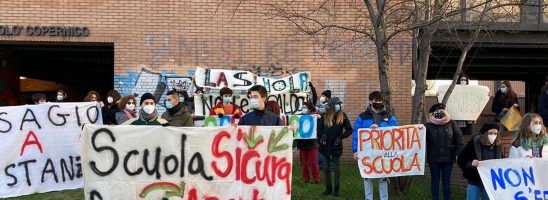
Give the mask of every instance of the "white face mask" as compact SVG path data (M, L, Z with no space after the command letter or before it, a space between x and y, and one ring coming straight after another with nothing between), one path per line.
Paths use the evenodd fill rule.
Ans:
M326 101L326 97L322 96L321 98L320 96L320 102L324 103Z
M260 105L259 100L259 99L252 98L251 100L250 98L251 107L254 109L258 109Z
M147 105L143 107L143 110L148 114L152 114L154 112L155 108L155 106L153 105Z
M493 144L497 137L497 135L488 135L488 139L491 144Z
M107 101L110 105L113 101L113 98L109 96L107 99Z
M542 129L542 125L540 124L536 124L531 127L533 128L531 128L534 133L539 134L540 134L540 133Z
M461 84L462 85L466 85L467 83L467 81L461 81L460 85Z
M59 95L57 97L58 102L59 101L63 100L63 96Z
M135 109L135 105L133 104L126 104L126 108L130 110L134 110Z

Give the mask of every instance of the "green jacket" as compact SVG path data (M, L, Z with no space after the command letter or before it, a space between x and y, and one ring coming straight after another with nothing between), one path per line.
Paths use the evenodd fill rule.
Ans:
M181 107L178 112L172 115L167 111L164 112L161 117L169 122L169 126L180 127L192 127L193 125L193 120L191 114L183 107Z

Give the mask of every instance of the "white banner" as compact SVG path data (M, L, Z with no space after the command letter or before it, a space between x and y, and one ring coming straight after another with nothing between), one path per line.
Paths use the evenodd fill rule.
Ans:
M0 198L12 197L30 194L79 188L83 187L80 152L80 137L82 125L87 124L102 124L100 108L96 102L86 102L84 103L50 103L39 105L32 105L8 107L0 107L0 153Z
M456 85L446 105L446 109L450 115L452 120L462 120L473 121L477 120L480 115L490 99L489 95L489 88L485 86L473 85ZM449 85L440 85L439 88L438 102L442 102L443 98L449 87Z
M276 101L280 107L282 114L300 114L303 103L306 101L306 93L284 93L282 94L275 94L267 96L267 101ZM198 116L208 116L210 111L217 103L222 102L222 97L218 94L212 94L208 95L194 95L195 115ZM247 95L240 95L234 94L233 97L232 102L241 107L243 112L246 113L252 111L249 99Z
M189 77L181 76L182 77L176 76L168 76L166 78L168 89L168 91L172 90L181 91L186 91L189 96L193 95L195 89L192 81L192 77L188 76Z
M279 117L282 119L282 124L287 125L295 124L296 129L293 135L294 139L312 139L316 138L317 132L317 121L318 115L283 115ZM207 116L204 120L204 127L228 127L233 124L238 124L239 120L234 117L235 116L229 115L224 115L221 119L216 115L211 116Z
M290 130L285 127L254 127L246 126L219 128L191 127L183 128L152 126L93 126L85 126L82 138L82 166L84 173L86 199L211 199L291 199L292 159L292 139Z
M548 199L548 173L546 173L546 169L548 169L548 159L534 158L516 158L512 159L494 159L479 162L478 170L484 186L488 194L490 199L539 200L544 200Z
M304 93L310 90L308 84L311 80L310 72L301 72L279 79L273 78L261 77L248 71L229 70L219 69L206 69L198 67L196 71L196 82L197 86L203 87L220 89L224 87L228 87L234 90L247 90L254 85L261 85L266 87L268 94L295 93Z
M412 125L393 127L382 127L375 129L358 129L358 164L360 169L360 173L363 178L377 178L416 175L424 175L426 128L422 124Z

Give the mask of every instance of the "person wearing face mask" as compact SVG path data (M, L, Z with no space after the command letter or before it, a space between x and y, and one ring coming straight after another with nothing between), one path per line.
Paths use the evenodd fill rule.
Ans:
M233 92L230 88L226 87L225 87L220 90L220 95L222 99L222 102L217 103L215 107L213 107L210 111L210 115L218 115L219 118L221 118L225 115L233 115L234 118L239 119L242 115L243 117L243 112L240 107L233 103L232 100Z
M548 78L547 76L547 80L541 90L541 94L539 95L538 102L538 110L540 115L543 119L543 123L546 124L548 124Z
M477 169L480 160L481 161L492 159L498 159L502 158L502 143L499 135L500 125L497 123L491 122L483 125L480 130L480 134L474 135L472 139L468 142L458 157L457 163L463 172L463 176L467 181L467 200L480 200L478 199L488 200L489 198L485 190Z
M66 92L62 90L59 90L58 89L57 94L55 102L65 102L67 98L67 94Z
M40 93L36 93L32 95L32 99L34 104L36 105L43 104L47 103L47 98L45 94Z
M318 107L318 111L323 114L324 112L325 114L327 106L329 99L330 101L331 95L331 90L326 90L322 92L320 96L320 101Z
M456 123L450 117L445 108L447 107L441 103L437 103L432 106L429 111L429 121L424 125L426 128L426 158L430 168L431 178L431 194L433 200L439 200L439 183L441 177L443 188L443 199L447 200L451 199L451 192L450 181L454 162L464 147L464 139L462 134Z
M337 96L329 100L325 115L322 120L318 120L317 131L317 138L319 138L319 153L323 156L324 164L323 170L326 182L326 188L323 194L327 195L331 194L336 197L339 197L340 181L340 160L343 150L342 140L350 136L353 130L352 126L346 114L342 109L342 102ZM334 177L334 186L331 182L331 165L333 165Z
M495 114L495 120L496 122L500 122L500 121L508 111L510 108L515 107L519 111L520 109L517 97L517 95L513 90L510 81L502 81L500 87L499 91L496 92L492 104L492 110Z
M114 90L114 89L107 92L107 105L102 107L103 124L108 125L117 125L118 123L116 119L116 113L120 112L121 110L118 104L121 97L120 93L116 90Z
M101 108L105 107L104 106L104 104L101 100L100 96L98 92L92 90L88 92L84 99L84 102L98 102Z
M548 159L548 134L544 126L542 118L540 115L533 113L527 113L522 119L521 123L517 132L511 144L509 154L509 158L520 158L527 157L531 158L535 157Z
M358 130L362 128L372 128L385 127L398 126L398 122L395 116L394 116L388 111L387 111L383 105L383 95L379 91L375 91L369 94L369 99L370 103L364 112L357 116L354 125L353 137L352 144L353 156L356 161L358 158L357 148L358 146ZM373 184L372 180L379 180L379 192L381 200L388 200L388 178L374 179L370 179L364 178L365 198L366 199L370 200L374 199L374 195Z
M140 117L131 119L123 123L123 125L154 125L169 126L168 122L164 119L159 116L158 113L156 101L154 97L151 93L146 93L141 96L140 103L141 108L139 111L139 116Z
M167 99L165 103L167 110L162 114L162 118L166 120L167 120L170 125L170 126L181 127L192 127L193 125L193 121L191 115L184 106L182 102L180 102L180 97L178 92L174 90L167 92Z
M122 124L127 121L136 117L136 100L134 96L133 95L129 95L121 98L118 104L118 105L121 110L122 111L117 112L115 116L118 124Z
M459 120L455 120L461 131L463 135L472 135L474 131L473 128L473 123L474 125L475 121L469 121ZM469 82L469 78L466 74L462 73L458 76L457 83L459 85L469 85L470 81Z
M310 174L312 174L313 182L315 184L319 184L320 182L318 160L317 162L318 149L316 143L316 139L296 139L297 149L298 147L300 157L302 174L303 174L303 179L304 183L310 183ZM309 101L303 103L302 112L303 115L319 115L313 103ZM320 120L320 118L317 119Z
M256 85L251 87L248 91L248 96L250 97L249 101L253 111L250 112L244 115L239 122L238 125L244 125L275 126L282 126L281 120L277 115L266 109L266 104L267 92L265 87L260 85Z

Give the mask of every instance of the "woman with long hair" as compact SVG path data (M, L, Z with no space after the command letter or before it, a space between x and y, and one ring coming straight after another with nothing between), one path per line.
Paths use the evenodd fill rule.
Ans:
M508 111L511 107L516 107L516 109L520 110L519 104L518 102L517 95L514 91L510 82L511 81L502 81L499 89L495 94L492 105L492 110L495 114L495 119L497 122L501 122L500 121Z
M343 149L342 139L346 138L352 134L353 129L349 120L346 114L342 109L342 102L339 98L335 97L329 100L326 111L322 120L318 120L317 134L318 136L320 145L319 150L324 159L324 169L323 167L326 183L326 189L324 195L332 194L332 195L337 197L339 196L340 180L340 169L339 164ZM330 168L332 163L334 166L334 186L332 188Z
M517 132L511 144L509 154L509 158L535 157L544 158L548 158L548 134L544 126L542 118L540 115L533 113L527 113L522 119L521 123Z
M118 105L121 110L122 111L117 112L115 117L118 124L121 124L129 120L137 117L136 110L136 100L134 96L133 95L130 95L122 97L118 103Z

